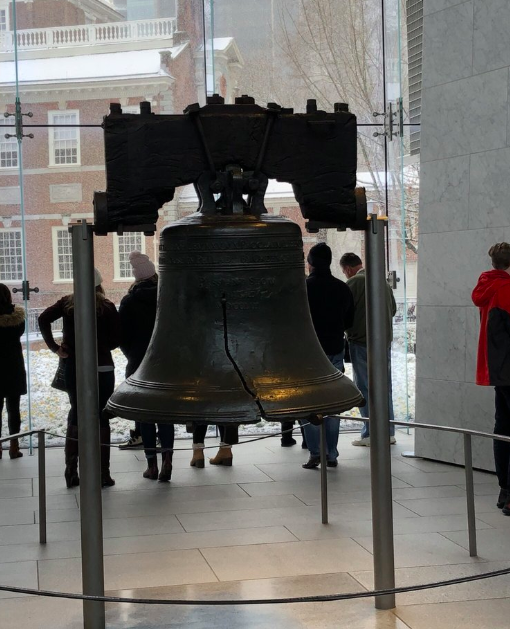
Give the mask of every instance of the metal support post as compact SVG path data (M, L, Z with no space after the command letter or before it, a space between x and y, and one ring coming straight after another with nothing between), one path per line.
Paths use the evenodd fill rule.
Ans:
M368 366L370 421L370 447L373 533L374 577L375 590L395 588L394 548L392 504L392 490L389 413L388 352L387 339L389 335L387 311L387 292L385 266L385 236L386 218L378 218L376 214L370 214L365 242L366 250L366 299ZM395 607L395 594L376 597L374 606L378 609L391 609Z
M325 424L326 418L323 418L322 422L320 425L320 460L321 482L321 495L322 517L322 524L328 524L328 497L327 474L327 457L326 434L326 428Z
M40 543L45 544L47 540L47 528L46 524L47 520L46 507L46 468L45 435L45 431L38 431L38 477L39 499L39 529Z
M472 453L472 446L471 435L467 434L464 434L464 446L465 468L466 491L467 503L468 531L470 557L477 557L477 544L476 521L475 511L474 488L473 472Z
M101 493L98 382L97 361L96 314L94 275L93 227L84 220L79 224L71 226L73 253L75 337L79 457L82 571L83 593L89 595L104 596L103 534L102 523L102 498ZM105 602L83 601L84 629L105 629Z

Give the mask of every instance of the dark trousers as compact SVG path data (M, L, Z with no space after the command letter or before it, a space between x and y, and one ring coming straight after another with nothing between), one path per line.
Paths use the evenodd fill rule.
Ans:
M98 372L99 404L98 408L101 427L109 427L109 419L103 411L108 400L114 391L115 383L115 376L113 370L108 372ZM74 361L67 359L65 367L65 383L71 407L68 416L68 426L78 426L77 401L76 376L76 367Z
M20 432L21 423L20 406L20 396L9 396L5 398L8 421L9 434L16 434ZM0 397L0 435L1 437L2 421L2 414L4 403L4 398Z
M495 386L495 406L496 408L494 434L510 437L510 386ZM496 471L500 487L506 489L510 489L510 443L501 441L494 440L494 454Z
M156 424L148 423L140 423L141 433L143 443L145 451L145 455L147 459L156 456ZM173 451L175 431L173 424L157 424L162 452Z
M219 425L220 438L222 442L230 445L234 445L238 443L238 425L227 425L225 426ZM193 443L198 444L204 442L207 431L207 425L197 425L193 432Z

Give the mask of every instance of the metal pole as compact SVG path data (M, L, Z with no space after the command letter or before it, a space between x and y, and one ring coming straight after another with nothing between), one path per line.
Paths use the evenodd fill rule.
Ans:
M394 548L392 506L392 489L390 443L388 368L388 348L386 339L388 338L387 297L385 266L385 239L384 235L386 218L378 219L377 214L370 214L365 242L366 252L366 299L368 366L370 420L370 447L372 503L374 573L375 589L390 589L395 587ZM395 594L376 597L374 606L378 609L391 609L395 607Z
M464 439L465 472L467 505L468 527L469 549L470 557L477 557L477 545L476 522L475 510L474 489L472 454L472 446L471 435L465 434Z
M47 540L47 527L46 498L46 470L45 431L38 431L38 476L39 498L39 527L40 543L45 544Z
M81 534L82 572L83 594L104 596L103 536L102 523L102 507L100 463L99 412L97 357L96 314L94 276L93 229L85 220L71 227L73 251L75 339L79 453ZM105 606L103 602L83 601L84 629L105 629Z
M327 474L327 457L326 434L326 428L325 424L326 418L323 418L322 422L320 425L320 459L321 481L321 495L322 517L322 524L328 524L328 497Z

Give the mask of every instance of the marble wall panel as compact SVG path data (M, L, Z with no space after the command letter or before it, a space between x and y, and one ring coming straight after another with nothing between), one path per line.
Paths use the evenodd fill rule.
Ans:
M446 83L471 76L473 67L473 2L469 1L424 17L423 55L423 87L426 88Z
M420 214L420 233L442 232L455 231L461 229L468 229L469 183L470 156L462 156L453 158L426 162L421 165L420 206L428 209Z
M505 149L473 154L470 158L469 229L500 227L507 227L510 221L509 211L510 189L510 147Z
M417 339L417 377L460 382L464 381L466 366L466 309L462 307L432 306L421 306L418 311L418 319L419 335Z
M466 3L467 0L424 0L423 9L424 15L429 15L436 12L462 4Z
M508 68L466 78L443 85L424 89L422 96L421 132L426 137L421 143L421 158L424 162L506 147L507 137Z
M480 73L499 68L510 66L510 3L506 0L474 0L473 63L474 73Z

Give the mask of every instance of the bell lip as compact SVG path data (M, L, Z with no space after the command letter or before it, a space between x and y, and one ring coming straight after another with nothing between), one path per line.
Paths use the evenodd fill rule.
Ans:
M285 417L306 420L313 414L326 416L341 413L364 404L364 398L359 395L349 399L327 404L323 404L319 407L306 407L266 410L263 416L259 413L249 414L245 411L224 411L214 414L187 412L173 412L170 416L167 410L149 410L121 405L109 400L106 406L106 410L115 416L134 421L143 421L147 423L156 423L161 422L175 424L185 424L191 422L199 424L250 424L257 423L264 419L268 421L282 421ZM262 406L264 406L264 400L261 400Z

